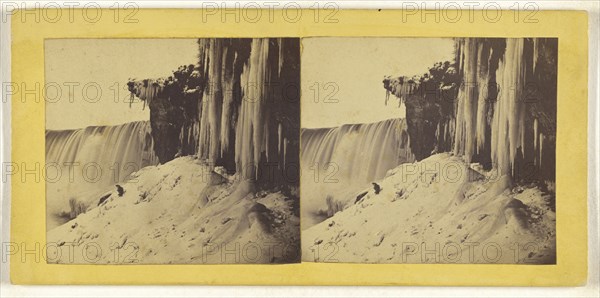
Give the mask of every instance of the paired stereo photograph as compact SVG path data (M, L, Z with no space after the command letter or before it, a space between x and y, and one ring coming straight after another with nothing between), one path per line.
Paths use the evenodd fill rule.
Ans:
M481 264L556 264L556 209L555 198L558 38L441 38L315 37L305 38L106 39L46 39L45 44L45 81L60 86L70 86L67 93L46 96L61 99L46 102L45 158L49 174L46 183L46 240L59 246L86 245L89 254L75 254L75 259L49 258L48 263L77 264L258 264L307 262L397 264L448 263Z

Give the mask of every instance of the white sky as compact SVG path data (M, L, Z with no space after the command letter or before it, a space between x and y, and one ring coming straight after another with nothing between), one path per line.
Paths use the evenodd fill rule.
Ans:
M302 60L301 89L302 95L301 128L331 127L349 123L368 123L393 118L404 117L404 107L398 109L398 104L394 97L390 96L390 102L385 106L385 92L382 81L385 75L412 75L426 73L435 62L453 59L453 39L429 38L345 38L306 38L302 40ZM340 102L334 103L324 103L325 97L333 92L337 85L337 91L333 97ZM315 90L319 90L318 99Z
M142 103L135 103L129 109L129 93L126 85L128 78L132 77L140 79L165 77L182 64L197 64L198 47L195 39L50 39L45 41L45 70L46 86L60 86L60 88L46 87L47 93L46 98L57 99L46 102L46 129L70 129L101 125L114 125L134 121L149 119L149 109L142 110ZM95 86L99 86L102 95L97 95ZM69 89L74 91L72 97L69 96ZM87 95L83 95L87 83ZM71 84L80 84L70 88Z

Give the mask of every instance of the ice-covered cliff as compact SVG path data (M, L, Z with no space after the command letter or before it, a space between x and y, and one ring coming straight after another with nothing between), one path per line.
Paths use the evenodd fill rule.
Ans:
M199 39L199 64L182 67L167 79L132 81L128 84L131 92L147 103L151 111L152 132L158 157L163 164L179 155L196 155L212 166L223 166L231 173L238 173L244 178L258 182L259 186L296 185L299 179L298 155L299 151L299 40L291 38L224 39Z
M502 174L509 174L517 181L547 180L554 181L556 125L557 38L520 38L511 39L461 38L455 40L456 61L436 64L426 75L411 77L385 77L384 88L406 105L406 115L412 150L419 161L433 153L450 151L470 162L479 162L487 168L497 168Z

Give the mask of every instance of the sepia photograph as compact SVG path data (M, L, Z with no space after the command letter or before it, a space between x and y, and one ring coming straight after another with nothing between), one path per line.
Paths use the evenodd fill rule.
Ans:
M58 257L49 259L48 263L101 264L210 264L295 263L300 261L299 143L300 130L300 38L211 38L207 39L46 39L44 46L46 85L53 84L62 88L48 89L46 108L45 157L50 179L46 180L46 220L47 242L62 247L87 248L72 259Z
M0 50L2 91L0 147L2 168L0 296L89 295L150 296L317 295L368 296L440 295L445 296L527 295L540 296L587 295L598 291L598 197L598 87L596 7L587 2L563 6L550 3L453 3L246 2L150 3L137 1L113 3L3 3Z
M302 260L308 262L387 263L556 264L556 205L555 198L558 38L432 38L316 37L302 39L301 180Z

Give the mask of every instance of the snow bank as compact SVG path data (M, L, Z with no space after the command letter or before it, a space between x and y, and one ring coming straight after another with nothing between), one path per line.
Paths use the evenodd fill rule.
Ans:
M163 165L147 167L133 174L130 180L121 185L125 192L120 197L115 189L105 195L111 195L103 201L75 219L48 232L47 241L62 252L61 256L49 256L49 263L118 263L140 263L149 264L180 263L270 263L293 262L299 260L299 231L298 200L287 197L280 192L255 192L251 183L209 170L209 166L190 156L175 159Z
M546 193L533 185L514 187L508 175L498 175L499 171L485 172L477 163L470 166L461 159L448 153L434 155L417 163L401 165L389 171L386 177L377 183L381 186L381 192L376 195L372 188L357 192L355 196L364 191L369 191L362 199L321 223L303 231L302 257L304 261L380 263L555 263L555 228L554 195Z

